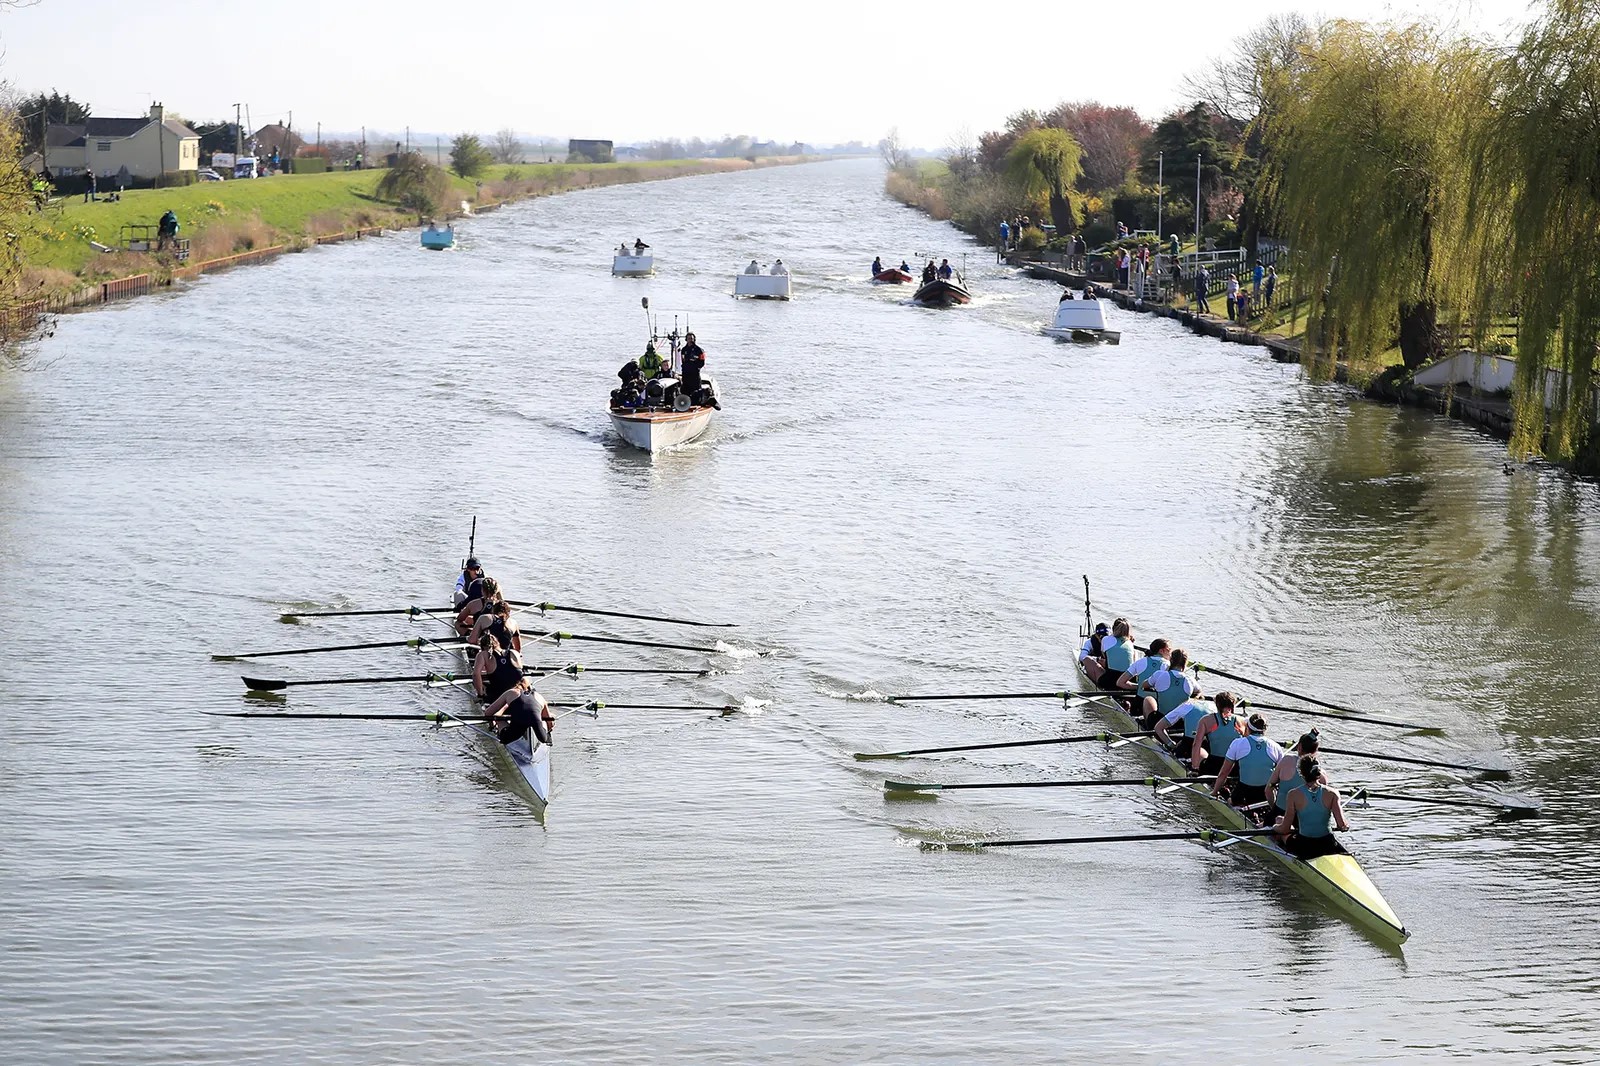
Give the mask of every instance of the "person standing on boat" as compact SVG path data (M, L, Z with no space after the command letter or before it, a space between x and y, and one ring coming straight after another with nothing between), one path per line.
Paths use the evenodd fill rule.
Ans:
M932 282L936 276L936 270L930 258L925 265L922 272L922 280L924 284Z
M652 341L648 342L644 353L637 361L638 368L642 376L647 380L653 379L661 374L664 364Z
M696 394L703 386L702 373L705 362L705 352L697 343L693 331L685 334L685 343L679 354L681 365L681 391L694 403Z
M1168 663L1165 668L1155 670L1139 684L1138 692L1142 696L1143 728L1152 729L1157 719L1168 714L1185 701L1202 697L1200 688L1195 678L1185 672L1188 662L1185 649L1171 649Z
M634 245L634 255L642 257L650 247L642 241L642 239L636 238Z
M1318 759L1314 756L1305 756L1300 760L1299 773L1304 783L1293 790L1288 797L1285 814L1275 828L1285 850L1303 859L1339 852L1341 848L1332 835L1333 831L1348 831L1349 827L1343 812L1340 794L1323 777Z
M482 565L476 557L470 557L465 561L462 573L458 578L455 590L453 606L458 609L469 599L481 591L481 584L474 590L474 583L481 583L483 576Z
M504 647L491 633L486 633L473 664L472 681L474 690L480 699L493 702L509 690L523 688L528 684L520 655L516 650Z
M1243 736L1245 727L1238 719L1236 713L1237 700L1231 692L1224 690L1214 697L1214 711L1203 718L1197 727L1190 757L1191 772L1203 775L1214 775L1221 769L1226 753L1235 740Z
M881 262L881 257L875 257L871 268L871 272L874 277L884 272L884 268Z
M498 727L496 735L502 744L508 745L532 730L540 743L550 745L554 720L543 696L530 686L505 691L485 709L485 717Z
M1227 797L1234 807L1255 808L1263 817L1271 811L1267 800L1266 787L1284 754L1284 749L1265 735L1269 725L1261 713L1252 713L1247 720L1245 732L1228 746L1218 773L1211 787L1212 795ZM1237 780L1229 785L1236 772Z
M789 270L783 263L781 258L777 258L768 273L772 276L785 276L789 274Z
M948 281L954 276L954 270L947 259L943 259L937 273L939 278Z
M1292 750L1281 757L1266 785L1267 798L1272 802L1275 822L1281 820L1286 812L1286 804L1291 793L1305 783L1300 776L1299 768L1301 760L1307 756L1316 756L1320 748L1320 735L1316 728L1301 736ZM1325 776L1321 783L1326 783Z
M903 259L899 267L900 270L908 275L912 272L908 262Z
M761 271L758 261L753 258L744 270L745 275L759 275Z

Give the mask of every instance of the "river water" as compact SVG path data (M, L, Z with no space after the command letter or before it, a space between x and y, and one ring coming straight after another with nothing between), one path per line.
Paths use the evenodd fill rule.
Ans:
M876 163L852 161L617 187L526 203L462 224L456 251L422 253L413 232L322 249L62 321L54 337L0 378L1 899L0 1058L19 1063L1118 1061L1428 1061L1469 1054L1530 1063L1595 1061L1600 820L1588 786L1600 530L1595 486L1537 466L1502 472L1501 445L1445 419L1366 403L1265 357L1118 311L1121 347L1080 348L1039 337L1056 290L999 268L953 230L885 200ZM1358 808L1352 845L1414 936L1401 952L1385 949L1263 861L1180 842L926 855L911 839L1143 832L1201 824L1192 805L1137 789L967 792L918 803L883 799L883 776L957 780L1147 773L1131 753L1086 745L907 763L855 762L852 751L1093 731L1093 713L1047 701L886 705L874 693L1069 688L1086 573L1098 607L1226 669L1447 730L1432 738L1323 723L1330 743L1506 763L1546 817L1512 824L1449 808ZM515 597L741 622L720 632L560 615L569 631L727 645L717 654L567 644L532 660L716 669L707 679L617 675L548 682L551 698L741 705L739 714L610 710L560 725L554 803L542 827L461 732L393 722L247 722L200 711L383 712L465 706L460 694L392 685L297 689L280 704L251 700L218 652L399 639L424 631L395 618L280 625L286 607L398 607L442 598L478 516L478 551ZM704 442L651 460L616 443L603 409L616 367L643 344L641 297L697 330L726 406ZM908 292L862 284L871 258L966 254L975 303L942 313L907 306ZM301 678L414 672L448 659L378 650L261 661L249 673ZM777 254L795 270L793 303L737 303L726 295L741 264ZM1330 758L1337 780L1423 789L1451 779ZM611 279L607 249L639 235L656 248L659 277ZM1280 714L1280 736L1310 723Z

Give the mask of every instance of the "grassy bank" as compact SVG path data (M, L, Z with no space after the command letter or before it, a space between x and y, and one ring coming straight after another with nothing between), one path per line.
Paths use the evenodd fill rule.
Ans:
M375 190L384 170L370 170L204 183L181 188L127 191L118 202L85 202L80 195L60 199L30 219L31 225L20 234L26 268L23 297L29 299L115 277L147 272L165 278L176 264L169 257L123 251L99 252L91 242L117 248L124 224L155 224L165 210L174 210L180 221L180 235L191 240L191 263L265 247L303 244L316 237L371 226L393 228L419 224L418 214L377 198ZM777 157L753 162L742 160L675 160L639 163L494 165L473 182L451 175L438 214L457 213L462 200L479 207L572 190L801 162L802 157Z

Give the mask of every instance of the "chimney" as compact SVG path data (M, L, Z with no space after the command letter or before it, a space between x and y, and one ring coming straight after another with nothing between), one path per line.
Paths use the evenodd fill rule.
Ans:
M164 106L159 102L153 102L150 108L150 112L149 116L151 121L159 123L164 121Z

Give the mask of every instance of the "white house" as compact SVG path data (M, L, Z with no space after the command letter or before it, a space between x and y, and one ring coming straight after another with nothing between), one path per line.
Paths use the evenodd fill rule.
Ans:
M199 165L199 135L182 122L165 119L163 105L155 102L145 118L108 118L90 117L80 124L50 124L46 130L45 165L59 178L82 174L86 168L91 169L103 183L114 178L124 166L133 178L149 181L164 174L197 170Z

